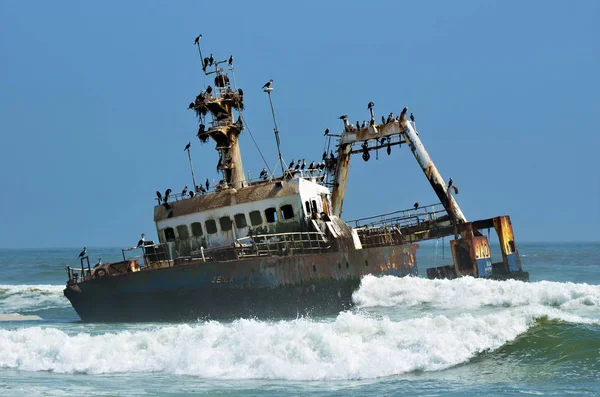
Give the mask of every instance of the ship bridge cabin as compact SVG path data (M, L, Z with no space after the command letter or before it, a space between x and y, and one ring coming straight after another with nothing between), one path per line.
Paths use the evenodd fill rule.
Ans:
M255 182L239 189L231 188L204 195L181 199L154 207L154 218L160 242L165 244L168 248L170 258L194 256L201 250L228 246L232 246L236 240L253 235L298 232L316 232L317 223L312 220L330 216L331 203L330 192L328 188L316 182L314 178L305 178L301 175L292 179Z

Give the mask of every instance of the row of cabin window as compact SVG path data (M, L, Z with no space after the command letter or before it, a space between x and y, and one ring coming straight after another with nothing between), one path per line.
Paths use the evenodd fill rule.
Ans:
M229 215L219 218L220 229L225 232L232 230L233 223ZM263 222L260 210L256 210L249 213L251 226L260 226ZM264 211L267 223L273 223L278 221L278 214L276 208L272 207ZM282 218L288 220L294 218L293 206L288 204L280 207ZM239 213L234 216L236 228L240 229L248 226L245 214ZM214 234L218 231L215 219L209 219L205 221L206 232L209 234ZM203 230L201 222L195 222L191 224L192 234L195 238L203 235ZM180 239L185 239L189 238L189 234L187 225L180 225L176 227L177 233ZM175 241L175 236L173 228L164 228L164 233L166 241Z

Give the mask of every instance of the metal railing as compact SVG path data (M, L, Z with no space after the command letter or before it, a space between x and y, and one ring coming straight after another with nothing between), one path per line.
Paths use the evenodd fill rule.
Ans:
M234 244L234 248L238 258L252 256L284 256L298 254L320 253L327 252L331 249L331 244L322 232L292 232L290 233L284 233L261 235L250 236L238 239Z
M448 215L441 203L426 205L415 208L402 210L354 220L348 221L347 223L357 229L364 228L374 229L380 227L386 227L390 228L395 227L399 229L418 225L424 222L437 220L441 216Z

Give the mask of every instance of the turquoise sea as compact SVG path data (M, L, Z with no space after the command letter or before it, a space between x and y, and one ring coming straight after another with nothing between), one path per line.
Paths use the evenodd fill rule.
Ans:
M600 243L554 244L519 244L523 267L530 272L531 282L496 281L468 278L452 280L427 280L423 278L365 277L354 297L357 308L334 316L273 321L238 319L228 322L82 324L62 292L66 278L65 265L74 265L81 247L69 249L0 249L0 396L107 395L146 396L213 395L328 395L339 396L394 395L427 396L600 395ZM449 264L448 251L436 244L422 245L418 260L423 275L425 264ZM119 248L88 248L89 258L119 259Z

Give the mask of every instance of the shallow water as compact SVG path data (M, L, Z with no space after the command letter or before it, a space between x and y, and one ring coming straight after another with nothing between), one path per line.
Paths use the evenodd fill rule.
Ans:
M193 394L244 395L318 394L327 395L514 395L519 394L552 395L596 395L600 394L600 244L520 244L523 266L531 274L531 283L466 278L454 280L428 280L421 278L365 277L354 297L357 308L334 316L280 321L241 319L229 322L206 321L164 324L82 324L61 291L66 278L65 265L74 265L78 249L28 250L0 250L0 392L4 395L169 395ZM449 262L448 253L433 245L422 245L419 262L440 265ZM119 249L89 249L91 255L102 256L105 261L119 259Z

